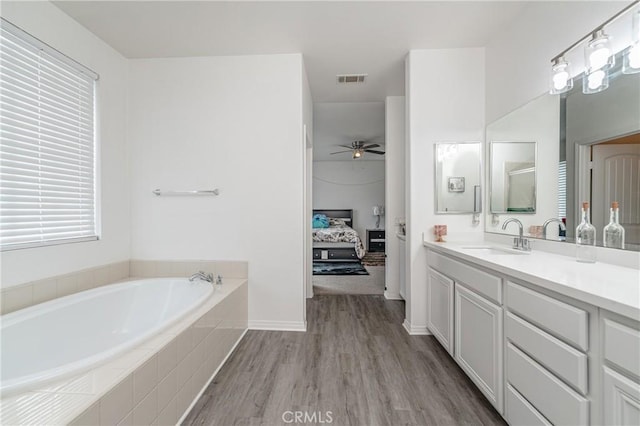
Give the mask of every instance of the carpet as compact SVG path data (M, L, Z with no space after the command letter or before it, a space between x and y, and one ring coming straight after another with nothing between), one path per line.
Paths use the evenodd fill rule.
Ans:
M313 275L370 275L361 263L358 262L313 262Z
M377 295L383 295L385 284L385 266L365 266L370 275L346 275L342 276L332 275L313 275L313 291L314 295L358 294Z
M367 252L362 260L362 264L368 266L384 266L386 262L386 256L384 252Z

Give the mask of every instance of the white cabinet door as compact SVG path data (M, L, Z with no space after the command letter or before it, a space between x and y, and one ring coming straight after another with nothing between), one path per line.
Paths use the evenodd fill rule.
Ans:
M603 393L604 403L604 425L625 426L640 425L640 384L639 384L607 367L603 367L604 379Z
M503 351L502 334L502 308L485 299L456 282L455 287L455 359L461 367L469 376L499 412L503 413L502 355Z
M454 292L454 282L436 271L429 268L428 273L427 295L428 299L428 313L427 324L429 329L449 353L453 356L453 314Z

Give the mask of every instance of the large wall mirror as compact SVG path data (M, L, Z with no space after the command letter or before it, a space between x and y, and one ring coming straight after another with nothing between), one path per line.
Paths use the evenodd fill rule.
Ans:
M493 148L494 142L505 141L536 142L537 150L535 179L536 195L535 211L530 214L524 211L509 211L509 206L501 211L498 198L494 210L494 186L504 201L503 175L499 182L493 182L493 165L488 179L491 207L487 213L485 232L514 234L515 228L502 231L501 224L509 217L516 217L523 223L525 234L533 238L543 238L543 225L549 218L564 219L567 228L564 232L556 221L549 223L544 238L554 240L572 242L580 214L579 205L584 201L590 202L592 223L596 226L598 245L602 245L603 228L609 221L609 209L613 200L620 204L620 222L625 229L625 250L640 250L640 74L622 74L620 68L621 60L616 59L616 66L611 71L609 88L599 93L584 95L581 89L581 76L575 77L575 87L563 96L544 94L487 126L487 140Z
M481 146L481 142L464 142L460 143L439 143L435 145L435 214L458 214L479 213L481 208Z

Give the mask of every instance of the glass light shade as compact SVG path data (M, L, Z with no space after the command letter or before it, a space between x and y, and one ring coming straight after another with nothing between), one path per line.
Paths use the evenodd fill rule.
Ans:
M607 69L613 66L615 62L615 57L614 57L609 38L602 30L599 30L594 33L592 38L585 48L585 61L588 73L601 69Z
M356 159L361 157L362 155L362 151L360 150L355 150L353 154L353 158Z
M591 72L585 72L583 78L583 94L591 94L598 93L605 90L609 87L609 73L607 69L597 69Z
M567 92L573 88L573 80L570 72L569 63L562 56L553 62L550 79L550 94L559 94Z
M623 63L622 72L625 74L629 74L640 73L640 42L636 42L635 44L631 46L624 52L623 59Z

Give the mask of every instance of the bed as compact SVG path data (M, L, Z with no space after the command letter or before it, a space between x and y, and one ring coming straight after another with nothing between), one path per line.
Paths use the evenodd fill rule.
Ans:
M324 214L330 219L338 219L342 222L333 221L329 228L315 228L312 230L313 238L313 260L318 262L337 261L344 262L349 261L358 262L365 255L365 249L359 236L353 228L353 210L347 209L337 210L339 209L328 210L314 210L312 214Z

